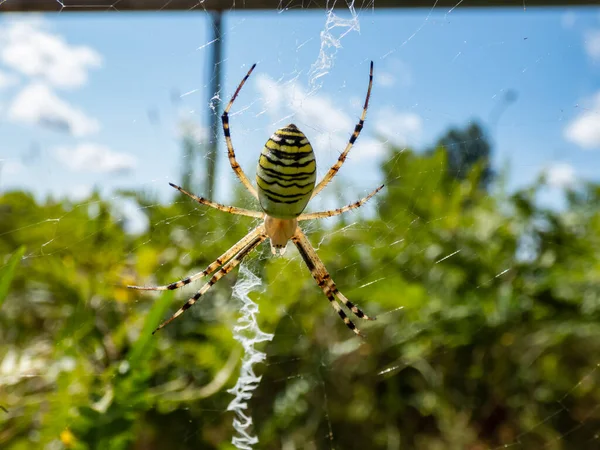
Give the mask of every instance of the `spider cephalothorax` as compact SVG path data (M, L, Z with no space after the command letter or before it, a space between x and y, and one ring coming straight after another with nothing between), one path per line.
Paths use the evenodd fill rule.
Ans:
M190 193L170 182L171 186L200 203L228 213L264 219L262 223L255 228L201 272L167 285L152 287L128 286L133 289L146 290L173 290L214 273L210 280L175 313L158 327L155 332L161 329L189 308L221 278L237 266L247 255L268 238L273 252L283 254L289 239L295 244L304 262L334 309L350 329L357 334L361 334L339 305L338 299L359 318L372 320L339 291L318 255L298 225L299 221L335 216L359 207L381 190L383 185L355 203L334 210L302 214L308 202L328 184L343 164L349 151L361 132L366 116L373 80L373 62L371 62L368 89L361 117L354 130L345 149L321 181L315 187L316 175L316 164L313 149L305 135L292 123L278 130L269 138L261 153L256 176L258 191L251 183L237 162L230 134L229 111L241 89L256 66L252 66L235 91L222 116L223 128L231 167L250 194L259 201L262 211L255 211L219 204Z

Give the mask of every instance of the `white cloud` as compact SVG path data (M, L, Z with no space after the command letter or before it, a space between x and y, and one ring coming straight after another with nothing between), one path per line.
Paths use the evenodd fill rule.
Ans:
M586 34L584 43L586 51L588 55L592 60L596 62L600 62L600 30L595 30L589 31Z
M577 18L573 10L569 10L562 14L561 19L561 24L564 29L572 29L575 24Z
M137 235L147 232L149 228L149 222L148 217L138 203L131 199L122 199L115 204L116 215L122 216L124 220L123 222L125 231L130 234Z
M18 77L12 74L1 71L0 72L0 90L1 90L14 85L18 83Z
M311 138L311 144L317 153L329 149L340 152L346 147L350 133L354 130L355 122L341 107L335 106L332 100L326 96L309 93L295 82L285 83L278 83L267 76L262 75L256 84L270 116L281 126L294 122L301 130L307 126L317 131ZM280 117L288 117L282 123ZM284 105L286 110L282 111Z
M210 134L208 129L198 124L197 122L193 121L188 118L182 117L177 125L177 132L178 138L191 138L194 142L198 144L202 144L210 140Z
M568 124L564 131L564 135L566 139L576 144L585 149L600 149L600 91L595 94L590 103L592 105Z
M422 121L421 117L413 113L406 113L397 111L392 107L385 107L377 113L375 120L375 129L377 134L397 145L401 146L414 145L420 137L422 130Z
M273 114L279 111L283 98L283 91L282 87L278 85L276 81L266 75L261 73L256 77L256 85L264 100L265 106L270 109Z
M389 74L394 77L394 85L397 84L402 88L406 88L412 86L413 82L412 70L408 64L401 60L397 58L392 58L387 61L388 67L387 71L381 71L382 75ZM384 75L384 79L379 81L386 82Z
M45 84L35 83L24 88L15 98L9 108L8 113L9 119L18 122L49 127L70 133L75 136L84 136L99 131L99 122L57 97Z
M574 185L576 181L575 169L570 164L564 163L554 163L545 170L547 182L551 187L560 188L566 188Z
M92 48L85 46L75 46L67 43L62 36L50 32L42 21L38 20L13 22L0 31L0 59L6 65L14 70L30 77L38 77L57 87L66 88L80 87L86 83L89 69L100 67L102 63L102 56Z
M350 116L337 107L334 106L330 99L322 96L315 96L305 97L301 94L293 99L296 115L300 121L311 124L330 132L341 130L345 133L351 132L355 126Z
M137 161L135 157L128 154L116 152L103 145L91 143L84 143L72 148L63 147L55 149L54 154L57 159L73 170L80 172L109 173L125 172L135 168Z
M8 160L4 160L0 159L0 174L9 175L17 175L25 172L25 166L19 161L14 159Z
M265 101L265 106L273 117L281 117L279 106L283 103L288 107L295 120L301 123L309 124L321 131L331 133L342 129L346 134L353 130L354 124L350 116L334 105L330 98L321 95L309 94L296 83L278 83L267 76L263 76L258 79L256 86Z
M373 160L371 159L379 160L387 154L387 145L379 140L371 137L366 136L360 138L360 147L361 151L354 154L354 159L357 160Z
M381 86L382 87L390 87L394 86L396 82L396 78L392 73L383 71L378 71L378 72L376 76L376 84Z
M90 185L80 184L69 186L69 189L66 195L69 199L75 202L80 202L90 198L94 188Z

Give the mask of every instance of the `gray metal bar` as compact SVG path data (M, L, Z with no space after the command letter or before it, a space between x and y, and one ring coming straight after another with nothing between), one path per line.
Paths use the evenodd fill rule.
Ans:
M222 76L221 64L222 62L222 11L213 11L211 14L211 23L213 32L212 39L213 44L211 47L211 64L208 66L212 72L209 94L209 100L213 105L213 110L210 116L210 138L207 149L206 162L206 177L205 181L204 194L212 198L216 198L215 189L215 181L218 158L218 144L222 133L220 119L222 105L221 101L213 97L221 94Z

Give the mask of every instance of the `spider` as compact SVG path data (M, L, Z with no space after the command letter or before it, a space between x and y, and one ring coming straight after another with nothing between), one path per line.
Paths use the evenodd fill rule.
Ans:
M283 255L289 240L293 242L318 285L323 291L333 308L349 328L358 335L363 336L337 302L336 297L358 318L369 320L376 319L366 315L339 291L323 263L299 226L297 222L335 216L360 207L382 189L383 184L359 201L338 209L302 214L309 201L316 196L334 177L344 162L349 152L362 130L368 107L373 81L373 62L371 62L368 88L361 116L343 152L321 181L316 185L316 164L313 149L306 136L292 123L276 131L267 141L260 155L256 176L258 190L253 186L236 160L230 133L229 112L239 93L256 66L252 66L240 83L224 111L221 118L231 167L250 194L259 201L262 211L254 211L216 203L188 192L178 185L168 183L174 188L201 204L232 214L264 219L263 223L256 227L202 271L170 284L157 287L127 286L132 289L160 291L177 289L203 277L214 274L210 280L177 311L156 329L153 334L167 325L193 305L216 283L233 269L260 244L269 238L273 254Z

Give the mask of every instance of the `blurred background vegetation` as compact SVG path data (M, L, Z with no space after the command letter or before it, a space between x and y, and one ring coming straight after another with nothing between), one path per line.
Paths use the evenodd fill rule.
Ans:
M526 189L505 193L501 177L488 166L491 143L475 122L460 130L450 130L435 148L424 151L391 148L381 171L386 187L374 200L375 208L308 225L309 236L342 291L379 321L358 324L368 337L364 341L354 337L333 312L291 245L285 258L271 258L266 244L246 265L263 280L263 288L252 296L260 304L261 329L276 336L264 345L267 361L255 369L264 377L249 405L259 440L258 449L599 449L600 415L600 185L583 183L565 193L566 202L561 208L545 209L537 199L547 186L543 177ZM161 295L127 291L124 284L163 284L202 269L249 230L253 221L207 210L184 198L164 206L146 192L122 192L118 199L94 196L79 202L49 198L39 202L26 192L12 191L0 195L0 449L231 449L232 415L224 410L233 397L225 391L235 383L242 349L231 337L239 306L230 297L237 273L225 277L200 304L155 336L150 331L184 302L189 291ZM129 234L119 201L125 197L147 216L150 226L142 235ZM249 205L241 193L235 204Z

